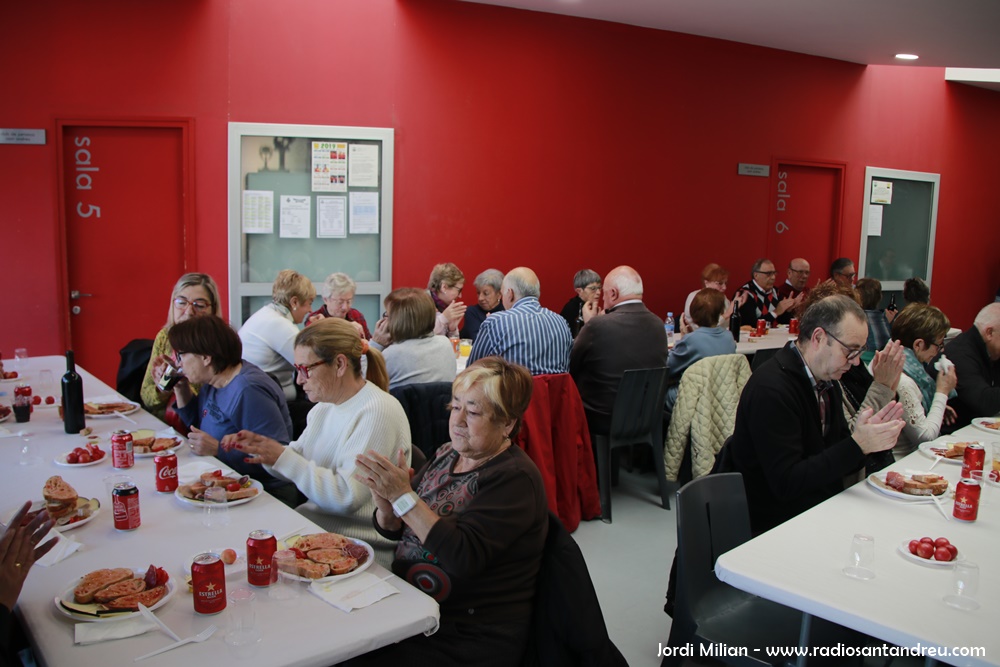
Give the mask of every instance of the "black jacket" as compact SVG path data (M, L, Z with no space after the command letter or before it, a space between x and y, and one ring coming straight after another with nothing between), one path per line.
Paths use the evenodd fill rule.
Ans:
M954 363L958 382L956 389L958 397L949 403L957 412L957 420L952 429L968 425L974 418L1000 415L1000 362L994 362L990 360L985 343L978 329L974 325L947 344L945 354Z

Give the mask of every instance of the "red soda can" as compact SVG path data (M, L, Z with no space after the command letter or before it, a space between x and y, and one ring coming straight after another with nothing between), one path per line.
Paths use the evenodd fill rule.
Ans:
M141 524L139 504L139 492L137 487L130 482L125 482L116 485L112 492L112 506L114 526L117 530L129 531L138 528Z
M271 582L271 568L272 558L277 548L277 540L271 531L263 530L256 530L250 533L247 542L247 575L249 584L258 587L268 587Z
M961 475L962 478L970 478L972 470L983 470L985 461L985 450L982 444L974 443L966 446L964 453L963 465Z
M768 326L766 319L758 319L756 329L756 334L760 336L766 335Z
M156 491L163 493L172 493L178 488L177 467L178 464L176 455L171 453L155 455L154 460L156 475Z
M111 437L112 463L115 468L130 468L134 466L133 440L132 436L129 432L122 430L118 430L113 433Z
M789 335L797 335L799 332L799 320L796 318L792 318L789 323Z
M956 519L969 522L974 522L977 518L981 489L977 479L960 479L956 487L953 515Z
M218 613L224 610L226 606L225 572L224 565L217 553L207 552L195 557L191 567L194 608L196 613L209 615Z

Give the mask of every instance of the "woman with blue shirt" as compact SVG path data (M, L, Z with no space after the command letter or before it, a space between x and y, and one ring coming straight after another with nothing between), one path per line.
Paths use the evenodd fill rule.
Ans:
M176 352L185 378L174 387L178 414L191 431L188 439L193 452L200 456L214 456L238 473L251 476L261 482L269 493L293 507L298 503L298 491L294 485L274 477L258 466L245 463L245 455L237 450L221 450L219 443L223 436L243 430L252 430L286 445L291 440L292 425L283 392L277 383L258 367L242 359L242 345L239 335L223 320L215 316L202 316L176 325L168 332L170 345ZM198 395L193 394L189 382L202 384Z

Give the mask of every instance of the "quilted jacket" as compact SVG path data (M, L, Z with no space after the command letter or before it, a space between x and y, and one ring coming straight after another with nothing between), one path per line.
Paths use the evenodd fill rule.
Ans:
M745 354L730 354L704 358L687 369L681 379L678 396L673 411L664 446L664 463L667 480L676 481L685 450L690 440L693 479L703 476L711 470L717 453L734 430L736 410L742 390L752 373Z

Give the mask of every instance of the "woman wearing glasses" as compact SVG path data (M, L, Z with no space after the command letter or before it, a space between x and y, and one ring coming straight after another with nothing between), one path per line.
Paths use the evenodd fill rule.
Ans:
M395 543L378 535L372 524L375 503L367 487L354 478L355 456L373 450L396 462L401 454L409 466L410 458L410 431L406 416L398 401L387 393L388 378L382 355L361 338L347 321L337 318L326 318L311 325L296 336L294 352L297 381L316 406L309 412L307 425L301 436L286 447L264 434L245 430L223 438L223 448L234 448L252 464L260 464L274 475L293 482L309 500L297 510L326 529L366 541L375 548L379 562L386 566L390 564ZM367 378L362 375L361 358L367 358Z
M352 323L359 335L370 341L372 337L363 314L352 307L357 285L355 281L343 273L333 273L328 276L324 282L322 291L324 306L307 316L306 321L307 325L325 318L334 317L342 318Z
M209 275L200 273L187 273L179 279L173 290L166 324L155 337L150 360L141 387L141 399L147 410L160 419L164 420L169 402L173 395L171 391L160 391L157 386L167 369L175 365L174 352L168 341L168 333L171 327L192 318L207 315L219 315L221 311L218 289L215 282ZM199 388L198 384L190 384L192 391L196 394Z
M732 312L733 304L725 295L727 288L729 274L727 270L715 263L710 263L704 267L701 276L704 288L713 289L723 294L723 309L720 315L718 323L712 326L722 326L728 323L729 318ZM682 329L685 333L696 330L699 326L692 316L691 311L691 303L700 290L694 290L687 296L683 313ZM746 293L738 294L739 305L743 304L747 298Z
M593 309L595 315L600 308L600 299L602 287L600 275L591 269L584 269L577 272L574 276L574 289L577 294L566 303L560 313L567 323L574 338L578 335L585 322L584 315L584 309Z
M442 263L434 266L428 282L428 292L435 304L437 311L434 333L438 335L445 335L449 337L456 337L459 332L459 326L465 314L466 306L459 298L464 287L465 280L464 275L454 263Z
M953 364L943 364L935 379L928 374L924 365L933 359L941 351L944 337L951 325L947 316L936 307L914 303L904 308L892 322L891 337L902 344L905 357L902 376L897 390L899 402L904 406L904 425L892 453L897 459L910 453L922 442L933 440L939 436L942 423L951 424L955 418L954 409L947 406L948 395L953 393L957 383L957 378Z

